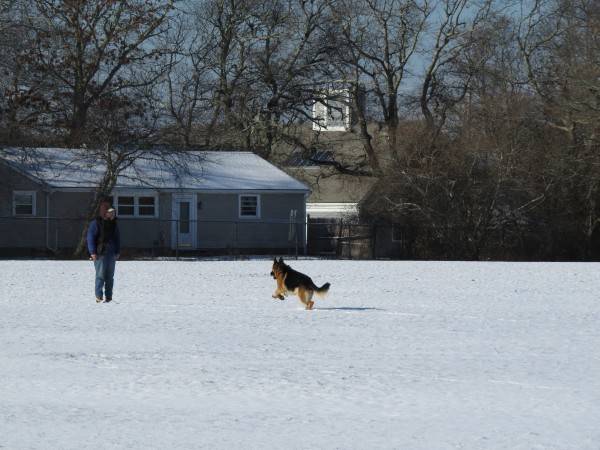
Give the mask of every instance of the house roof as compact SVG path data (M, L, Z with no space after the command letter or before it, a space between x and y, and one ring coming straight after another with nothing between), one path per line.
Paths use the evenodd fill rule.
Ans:
M332 165L334 161L345 167L369 170L368 161L363 142L358 134L354 132L322 132L317 135L312 129L311 124L307 124L297 130L299 140L310 146L310 158L306 158L303 148L283 142L274 147L272 157L286 172L308 185L312 192L306 202L313 203L355 203L360 201L365 197L377 180L376 176L365 176L341 173ZM393 161L388 151L387 140L385 132L378 129L378 124L372 123L369 127L369 132L374 139L373 144L382 167L387 167Z
M326 174L321 170L317 169L301 168L288 168L289 172L295 177L310 186L311 193L307 200L310 203L356 203L361 201L368 193L377 180L372 177L363 177L340 174Z
M186 189L216 191L288 191L311 192L307 186L257 155L250 152L218 151L190 151L173 154L169 154L167 158L157 157L155 153L150 152L139 155L133 164L119 175L115 189L142 189L173 190ZM98 162L91 152L84 149L40 148L4 148L0 154L0 159L4 159L12 168L52 188L77 188L81 189L94 188L102 178L104 166Z

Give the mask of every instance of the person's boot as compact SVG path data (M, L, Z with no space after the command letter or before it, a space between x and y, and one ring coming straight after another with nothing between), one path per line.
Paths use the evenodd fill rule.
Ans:
M98 297L96 297L96 303L102 303L103 301L103 299Z

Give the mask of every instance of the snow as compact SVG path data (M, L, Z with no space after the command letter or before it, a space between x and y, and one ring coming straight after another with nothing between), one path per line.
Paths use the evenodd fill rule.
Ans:
M308 187L257 155L250 152L236 152L230 151L208 152L191 151L173 157L170 162L140 153L138 160L119 177L115 188L128 189L191 189L205 191L238 191L243 190L266 191L279 190L309 193ZM97 163L96 159L84 150L78 149L44 148L32 148L26 149L6 148L4 152L4 159L14 168L56 188L94 188L103 175L103 167Z
M92 265L86 261L4 261L0 263L0 447L10 449L33 448L89 449L108 448L168 448L487 449L598 449L600 445L600 350L599 263L526 263L291 261L292 266L311 275L317 284L332 283L328 298L317 301L315 311L304 311L296 298L274 301L269 261L119 261L113 304L94 303Z

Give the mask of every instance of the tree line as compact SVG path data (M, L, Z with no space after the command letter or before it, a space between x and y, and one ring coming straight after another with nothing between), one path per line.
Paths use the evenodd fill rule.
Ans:
M326 161L332 173L375 179L375 187L360 206L364 220L405 225L414 230L415 257L590 259L600 256L598 229L600 90L600 5L594 0L518 0L511 2L488 0L169 0L1 0L0 7L0 144L16 146L65 146L85 149L107 168L97 196L109 194L119 173L140 156L139 149L175 148L250 149L271 160L276 153L298 151L311 160L323 137L321 132L311 132L313 103L328 101L338 85L348 94L337 100L350 106L362 157L350 163L341 159ZM156 158L171 158L171 151L153 150Z

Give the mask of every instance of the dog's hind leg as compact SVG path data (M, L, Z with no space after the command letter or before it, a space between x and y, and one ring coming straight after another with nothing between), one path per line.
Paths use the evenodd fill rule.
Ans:
M311 290L307 290L307 289L302 288L298 290L298 295L307 310L311 310L313 307L314 303L312 300L311 301L313 292Z
M308 309L308 303L306 297L306 291L301 287L297 289L296 293L301 302L305 305L306 309Z
M306 309L311 310L312 310L314 305L314 301L312 301L313 293L313 292L314 291L311 290L307 291L307 305Z

